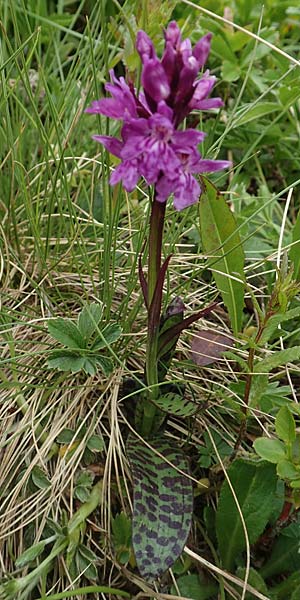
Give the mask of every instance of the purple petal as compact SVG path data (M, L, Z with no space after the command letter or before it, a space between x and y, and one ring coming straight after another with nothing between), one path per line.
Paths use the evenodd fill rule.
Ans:
M147 60L143 68L142 75L142 84L146 93L149 95L151 99L157 102L164 100L169 96L170 92L170 88L167 76L163 67L159 60L156 58Z
M168 79L168 80L170 84L175 74L176 68L176 52L172 46L171 42L167 42L166 45L161 61L161 63L164 69Z
M136 161L125 161L118 165L113 172L110 178L110 185L116 185L120 180L125 188L129 193L135 188L140 175L138 170Z
M198 41L193 50L193 55L197 60L199 64L199 69L201 66L202 68L205 63L208 57L210 50L210 44L212 36L212 34L208 33Z
M171 122L173 118L173 110L168 106L164 100L163 100L159 102L157 106L157 112L164 117L165 117Z
M189 206L197 202L201 193L201 189L199 184L196 180L192 175L188 173L183 173L180 178L178 184L174 193L174 206L176 210L180 211Z
M154 46L152 41L146 33L142 30L141 30L137 32L136 44L136 48L140 56L143 63L148 59L156 58L156 54Z
M181 70L177 90L175 102L178 103L183 102L181 101L189 102L194 92L194 86L193 88L194 81L198 73L198 68L197 61L191 57L191 59L187 65Z
M202 160L199 160L197 165L193 165L193 172L198 173L202 173L218 171L224 169L232 167L232 161L212 160L200 159Z
M206 133L192 129L188 129L183 131L175 131L172 137L172 142L176 148L176 152L180 152L184 153L186 151L188 152L191 147L195 147L201 142L202 142L206 135Z
M186 67L189 63L189 58L193 58L191 41L187 38L180 45L180 53L182 60L183 63ZM199 68L197 71L198 72Z
M155 186L156 194L156 199L160 202L165 202L172 193L173 193L175 185L173 181L169 179L165 176L161 176Z
M123 147L123 146L122 142L118 139L114 137L109 136L97 135L93 135L92 138L97 141L103 144L106 149L112 154L120 158L121 156L121 151Z
M194 102L193 99L189 102L189 106L190 110L209 110L215 108L219 108L224 106L224 103L221 98L217 97L215 98L208 99L204 100L201 100L197 102Z
M212 76L206 76L197 81L195 87L194 92L191 101L193 102L197 102L202 100L206 98L210 93L216 81L216 77Z
M165 31L165 37L166 43L170 42L173 47L176 48L181 42L181 32L176 22L177 21L171 21Z

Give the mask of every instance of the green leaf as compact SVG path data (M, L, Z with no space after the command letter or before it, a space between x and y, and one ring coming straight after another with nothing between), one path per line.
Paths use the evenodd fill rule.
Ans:
M74 443L75 439L78 439L77 436L73 430L69 428L64 428L59 434L56 439L56 442L60 444L69 444L72 440Z
M299 600L300 596L300 584L293 592L292 597L291 595L290 600Z
M299 210L295 224L293 230L292 237L293 245L290 250L289 256L294 266L294 275L295 279L300 280L300 210Z
M265 582L261 575L253 568L251 566L248 575L248 583L259 592L267 596L269 593ZM238 567L236 574L240 579L245 580L246 572L246 568L242 567ZM256 600L257 596L249 592L247 592L244 600Z
M210 256L208 266L212 271L218 289L222 296L223 301L228 310L233 331L235 335L240 331L244 301L244 255L239 234L236 230L236 224L235 219L225 200L211 183L205 179L205 187L199 205L200 225L202 242L205 253Z
M48 540L42 540L29 548L22 553L16 560L15 562L15 566L18 570L18 568L22 568L35 559L42 553L44 549L48 542Z
M176 416L190 416L196 413L199 409L199 405L187 399L182 395L173 392L169 392L169 393L162 395L155 399L155 404L163 411Z
M291 309L284 313L279 313L270 317L263 331L260 341L261 346L264 346L275 333L279 325L284 322L293 319L297 319L300 315L300 306L295 308ZM280 334L280 331L277 333Z
M112 529L113 537L112 535L114 545L117 549L121 547L129 548L131 544L131 531L132 527L131 524L131 520L124 512L120 512L112 521Z
M102 452L105 448L105 446L104 441L102 436L94 434L88 439L87 443L87 447L93 452Z
M35 466L32 470L31 475L32 480L36 487L43 489L49 488L51 485L50 481L48 479L40 467Z
M295 441L296 437L296 427L294 418L288 406L282 406L278 412L275 422L275 426L277 435L280 439L289 444Z
M51 336L64 345L74 349L85 349L85 341L81 334L81 333L76 324L69 319L59 317L48 321L48 330Z
M262 360L256 361L254 365L254 372L259 373L265 373L269 372L274 369L285 365L285 364L299 360L300 356L300 346L296 346L283 350L275 352L270 356L266 357Z
M280 440L263 437L255 439L253 446L258 455L262 458L272 463L277 463L285 458L286 458L285 446Z
M98 350L105 348L113 343L118 340L122 333L122 330L120 326L114 323L106 325L101 332L103 337L103 338L99 336L94 343L91 348L93 351Z
M195 574L190 575L184 575L180 577L176 580L176 588L174 585L171 590L171 594L177 595L177 586L181 597L182 596L185 598L189 598L193 600L207 600L211 598L216 598L218 591L218 586L214 583L204 578L203 576Z
M261 575L265 579L272 577L278 574L289 573L300 570L300 555L299 551L300 541L300 522L296 523L293 523L284 529L275 542L270 556L266 563L260 570Z
M95 565L98 561L97 557L92 551L82 544L80 544L76 553L76 562L78 570L78 573L82 574L83 573L86 578L93 581L97 579L98 575L97 569Z
M286 459L284 459L277 463L277 473L280 478L289 480L300 479L300 470L298 470L292 462Z
M98 366L100 367L103 372L105 376L109 376L111 373L113 369L113 364L111 359L100 355L100 356L95 357L95 360Z
M300 572L293 573L278 584L272 587L272 599L277 600L286 600L291 598L292 594L300 585ZM299 595L296 600L300 597Z
M130 434L127 443L127 454L131 465L133 478L133 505L132 538L137 566L142 576L148 580L154 580L165 572L175 562L182 552L188 536L191 524L193 505L192 482L178 471L188 472L187 460L171 439L157 438L151 438L152 450L141 441ZM162 456L157 455L154 450Z
M88 340L97 328L102 315L102 305L97 303L93 303L85 306L81 312L78 317L78 328L81 334L85 340Z
M273 112L277 112L281 109L277 102L262 102L251 108L250 104L248 109L248 107L242 107L236 117L233 123L232 128L238 126L243 125L251 121L256 120ZM240 117L239 115L243 110L243 113Z
M47 361L48 368L53 369L58 369L62 371L69 371L73 373L79 372L83 367L85 363L85 357L79 356L75 353L67 350L54 350L51 354Z
M275 468L270 463L253 463L238 458L228 469L228 475L238 500L241 511L243 515L247 530L250 544L255 542L266 526L273 508L273 499L276 489L277 480ZM231 571L234 567L237 555L246 549L245 536L239 512L227 481L222 485L216 516L216 529L220 554L224 568Z
M97 364L95 359L91 357L87 358L88 357L84 357L84 362L82 368L85 372L86 373L92 376L94 376L97 372Z
M87 501L90 495L90 489L84 486L80 485L76 485L75 489L74 490L74 497L83 503Z
M239 65L237 62L233 62L225 60L223 63L221 72L221 76L224 81L231 82L238 80L241 74L241 70Z

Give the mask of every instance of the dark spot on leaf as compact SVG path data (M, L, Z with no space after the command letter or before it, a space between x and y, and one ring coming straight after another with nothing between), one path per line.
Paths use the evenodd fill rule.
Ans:
M157 543L162 546L167 546L169 542L168 538L161 536L157 538Z

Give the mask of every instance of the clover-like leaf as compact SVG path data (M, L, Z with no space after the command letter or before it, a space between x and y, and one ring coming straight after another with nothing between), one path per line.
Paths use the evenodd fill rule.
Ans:
M92 335L96 330L102 315L102 306L97 303L92 303L84 307L78 317L78 328L82 336L88 341Z
M75 323L69 319L58 317L59 318L52 319L48 321L48 330L51 336L53 337L62 344L72 349L81 349L85 348L85 341L79 329Z

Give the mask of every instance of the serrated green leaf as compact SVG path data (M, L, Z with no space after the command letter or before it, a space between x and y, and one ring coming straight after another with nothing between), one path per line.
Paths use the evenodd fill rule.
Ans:
M97 569L95 565L97 561L97 557L91 550L87 548L81 543L76 553L76 557L75 557L78 570L79 573L83 573L86 578L93 581L97 579L98 575Z
M300 210L299 210L295 224L293 230L292 237L293 245L290 250L289 256L294 266L294 277L300 282Z
M85 357L79 356L76 354L66 350L67 351L53 351L47 361L48 368L53 369L57 369L63 371L69 371L73 373L79 372L83 368L85 361Z
M119 513L112 521L113 544L117 550L121 547L125 547L129 548L131 544L131 532L132 528L131 519L123 512Z
M278 574L289 573L300 570L300 555L299 551L300 543L300 523L293 523L285 528L275 542L270 556L265 565L260 570L261 575L265 579L272 577Z
M241 327L244 302L244 253L234 217L224 198L218 193L216 188L205 178L205 187L199 204L200 226L202 243L205 253L210 256L208 266L211 270L218 289L222 296L223 301L228 310L232 328L235 335L240 331Z
M287 457L284 444L280 440L262 437L255 439L253 446L258 455L262 458L270 462L275 464Z
M120 326L114 323L113 324L109 324L101 331L103 338L99 336L96 340L91 349L94 351L99 350L105 348L113 343L118 340L122 333L122 330Z
M92 376L94 376L97 372L97 366L96 361L94 358L90 357L89 358L85 357L84 360L84 362L82 368L85 372L86 373Z
M130 435L127 442L127 453L131 466L133 478L133 502L132 539L137 566L142 576L148 580L154 580L171 567L180 555L186 542L190 530L193 505L192 485L190 480L178 471L188 472L188 465L185 456L174 444L172 440L161 438L151 438L151 445L161 456L157 455L152 449L144 445L142 441ZM167 463L164 459L168 460L171 464Z
M242 113L240 117L238 113L231 128L238 126L243 125L251 121L256 120L273 112L277 112L281 109L277 102L262 102L253 107L249 106L250 107L243 107L240 110L240 114L243 110L243 115Z
M76 324L69 319L59 317L48 321L48 330L51 336L53 337L62 344L72 349L85 349L85 341L80 332Z
M277 463L277 473L280 478L288 480L299 479L300 479L300 470L297 470L294 464L290 461L286 459L284 459Z
M97 364L102 370L105 376L109 376L113 369L113 364L111 359L107 357L101 356L94 357Z
M81 334L86 340L89 340L91 336L96 330L102 315L102 306L97 303L91 303L90 305L86 305L81 312L78 317L78 327Z
M90 495L90 489L87 488L87 487L80 485L76 485L75 489L74 490L74 497L83 503L87 501Z
M101 452L104 450L105 446L104 441L102 436L94 434L88 439L87 443L87 447L93 452Z
M90 471L86 470L84 471L82 471L76 479L76 485L81 485L87 487L91 486L93 482L94 478L94 474Z
M228 475L236 495L246 526L250 544L254 543L265 528L273 508L273 499L276 489L277 479L275 467L268 463L253 463L238 458L228 469ZM216 516L216 529L220 554L224 568L230 570L234 569L236 556L246 548L245 536L237 505L226 480L222 486Z
M264 357L264 359L255 362L254 367L254 372L259 373L266 373L276 368L281 367L287 364L287 363L292 362L299 360L300 356L300 346L295 346L290 348L283 350L275 352L270 356Z
M277 435L280 439L287 443L291 443L295 441L296 437L296 427L294 418L288 406L282 406L278 412L275 422L275 427Z
M47 540L42 540L24 551L16 560L15 562L15 566L18 570L18 568L22 568L35 559L42 553L45 547L48 542Z
M32 469L31 476L33 482L38 488L43 489L49 488L51 485L50 481L48 479L42 469L36 466Z
M300 315L300 306L295 308L291 309L284 313L279 313L270 317L262 334L260 342L263 347L274 334L278 328L279 325L284 322L293 319L297 319ZM280 331L277 332L280 334ZM300 246L299 249L300 251Z

